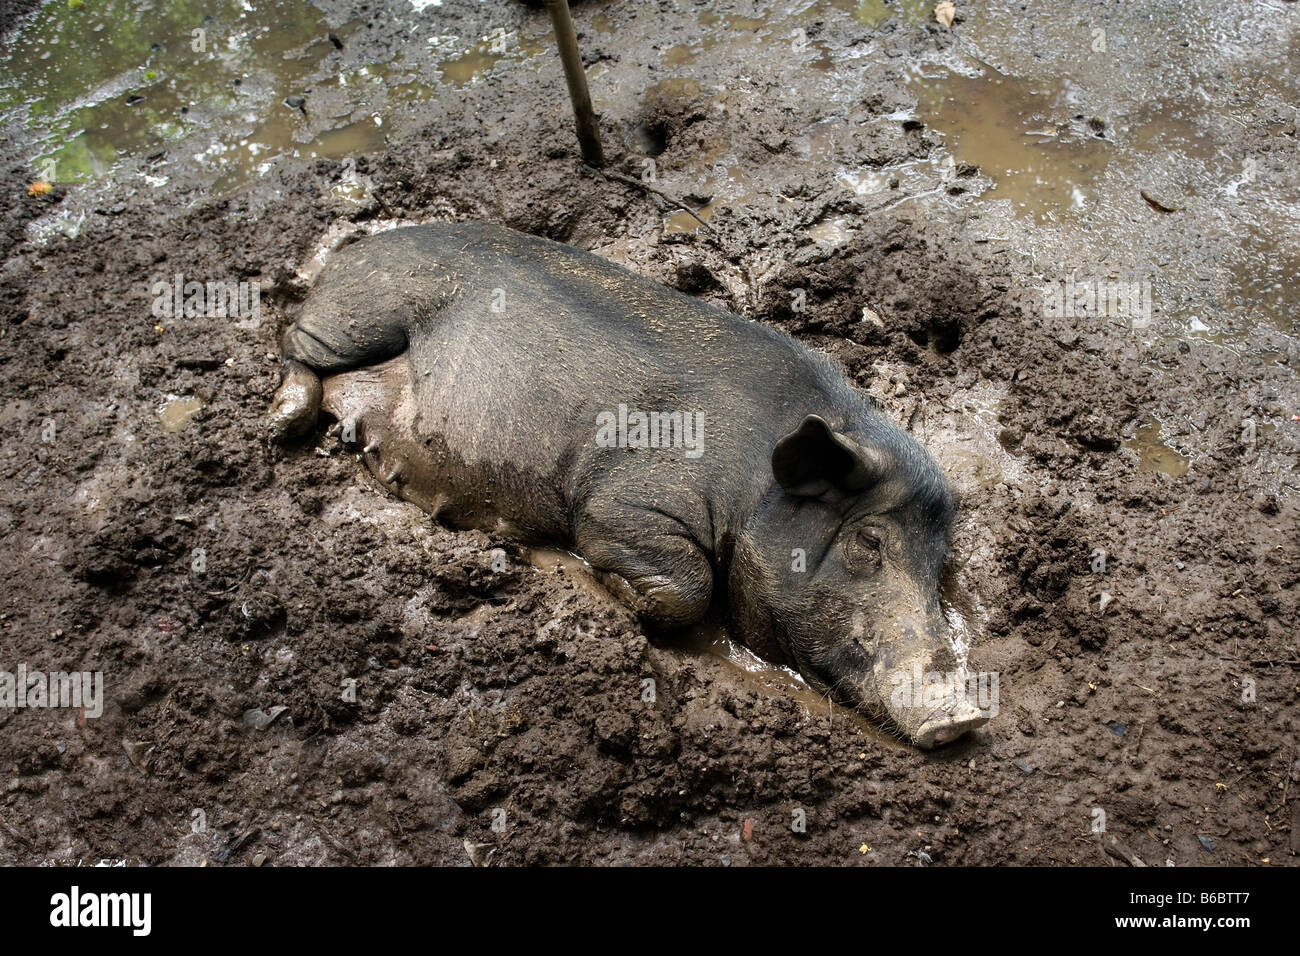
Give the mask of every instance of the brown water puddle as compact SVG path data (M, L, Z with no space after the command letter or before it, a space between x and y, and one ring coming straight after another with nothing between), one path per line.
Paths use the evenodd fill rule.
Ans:
M479 81L491 70L506 61L528 59L549 49L548 37L527 37L501 31L496 34L484 38L463 53L441 60L438 66L443 81L457 86Z
M1054 219L1096 200L1097 184L1113 155L1112 145L1099 139L1085 139L1071 133L1066 122L1070 112L1066 86L1039 91L1020 79L993 74L973 77L949 72L942 75L914 74L910 82L918 101L917 112L924 121L945 135L947 149L958 162L976 166L995 181L983 198L1010 200L1017 211L1042 220Z
M202 401L195 397L175 397L169 399L159 410L158 417L163 430L170 433L178 432L186 426L190 421L203 407Z
M1159 472L1176 478L1184 476L1189 469L1192 459L1166 444L1160 439L1162 424L1152 417L1136 429L1134 436L1124 441L1124 447L1136 453L1141 461L1139 467L1144 470Z

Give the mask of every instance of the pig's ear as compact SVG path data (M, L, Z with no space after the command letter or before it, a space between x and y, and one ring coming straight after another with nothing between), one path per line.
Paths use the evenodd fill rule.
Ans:
M808 415L798 427L776 443L772 456L772 468L776 480L787 493L799 496L818 497L832 490L844 493L860 492L869 486L880 469L879 455L835 431L818 415Z

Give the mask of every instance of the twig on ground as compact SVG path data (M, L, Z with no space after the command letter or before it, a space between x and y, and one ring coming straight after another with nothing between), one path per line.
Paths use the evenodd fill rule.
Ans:
M1101 839L1102 847L1105 853L1134 867L1147 867L1146 863L1133 851L1119 842L1117 838L1112 835L1102 835Z
M604 169L595 170L607 178L632 186L639 188L662 199L674 208L678 208L684 211L693 218L707 231L712 232L712 227L695 213L686 203L641 180L618 172Z

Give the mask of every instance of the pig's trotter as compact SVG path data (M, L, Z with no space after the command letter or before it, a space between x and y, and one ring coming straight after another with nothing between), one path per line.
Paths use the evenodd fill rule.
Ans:
M312 369L298 361L291 360L285 363L281 382L275 394L268 416L268 428L271 439L277 442L289 441L310 432L317 420L322 398L322 387L320 379Z

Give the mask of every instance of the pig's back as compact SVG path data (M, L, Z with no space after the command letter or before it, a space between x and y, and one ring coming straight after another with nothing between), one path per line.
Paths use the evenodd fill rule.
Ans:
M810 411L826 413L830 405L847 400L847 385L830 363L778 332L682 294L590 253L488 224L470 223L412 227L383 233L357 243L376 266L371 293L381 310L394 294L405 296L414 405L418 418L410 427L458 455L466 471L511 499L525 497L548 508L572 503L574 471L603 472L629 464L627 450L597 447L597 415L624 405L631 411L703 413L705 453L695 461L669 449L635 455L647 483L693 481L699 494L715 499L728 495L738 467L752 467L756 448L766 451Z

